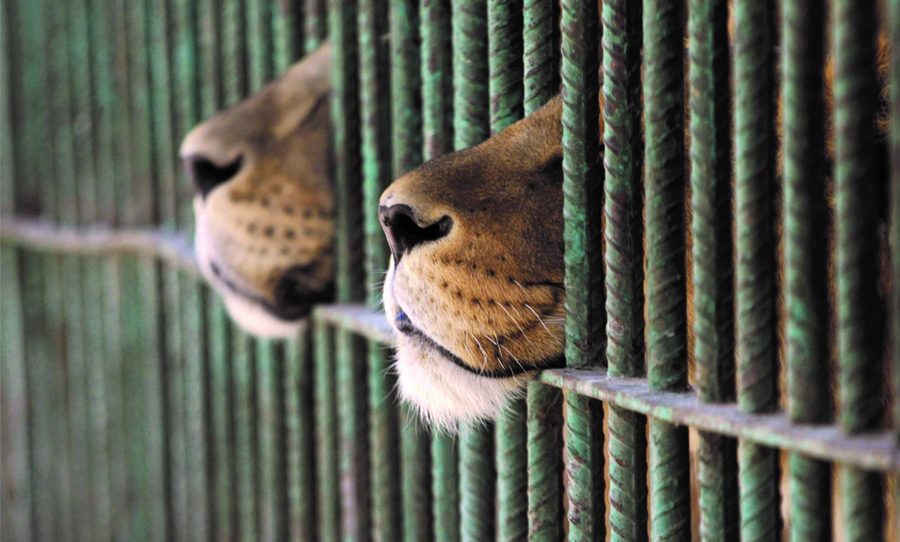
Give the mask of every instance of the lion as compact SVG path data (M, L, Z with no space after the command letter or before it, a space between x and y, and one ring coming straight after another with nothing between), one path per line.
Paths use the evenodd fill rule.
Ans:
M288 337L294 335L314 304L331 300L333 292L334 258L334 199L330 163L330 128L329 107L331 52L327 43L291 67L283 76L243 102L216 115L194 128L185 138L179 150L187 173L195 188L195 251L202 274L224 301L230 315L244 330L262 337Z
M453 431L462 423L498 419L511 398L523 394L524 384L540 370L564 366L564 280L561 98L557 96L536 112L472 148L442 156L401 176L385 189L380 199L380 220L392 254L383 289L385 315L394 328L397 349L395 365L400 395L433 425ZM878 52L882 102L887 103L888 40L880 38ZM834 74L833 62L830 58L825 69L825 93L830 97ZM887 133L886 107L877 120L882 143ZM688 318L692 318L691 283L688 279ZM883 262L887 262L887 240L882 238ZM833 153L832 139L829 135L828 153Z

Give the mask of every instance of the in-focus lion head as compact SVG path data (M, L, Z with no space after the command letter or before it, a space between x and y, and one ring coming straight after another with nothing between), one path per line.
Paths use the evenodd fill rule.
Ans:
M459 421L497 417L508 397L519 393L526 378L536 369L563 364L564 289L562 193L561 102L557 98L538 111L476 147L437 158L397 179L381 196L379 213L393 255L383 292L386 315L397 331L397 367L400 395L418 407L424 417L438 426L452 427Z
M181 157L195 186L196 252L203 275L223 298L232 318L248 331L257 335L285 337L293 334L314 303L331 299L333 276L334 199L330 175L329 80L330 48L327 44L289 69L282 77L242 103L216 115L190 132L181 145Z

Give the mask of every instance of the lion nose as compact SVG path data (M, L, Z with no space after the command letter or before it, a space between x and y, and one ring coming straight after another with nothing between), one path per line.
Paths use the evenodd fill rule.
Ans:
M201 154L189 154L183 158L184 166L188 176L194 185L196 191L204 198L215 188L233 178L240 171L243 160L241 154L231 161L219 162L215 161Z
M402 256L417 246L424 243L437 240L445 236L450 232L453 222L449 216L445 216L429 224L421 224L412 208L403 204L397 204L390 206L379 206L379 213L380 221L394 259L395 263L399 263Z

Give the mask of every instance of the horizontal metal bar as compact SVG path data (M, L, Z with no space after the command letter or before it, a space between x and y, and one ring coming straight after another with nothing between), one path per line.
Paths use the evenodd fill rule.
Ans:
M77 227L61 227L45 220L12 218L0 220L0 242L14 244L26 249L44 252L61 253L82 256L100 256L118 254L127 254L151 256L159 259L175 267L199 276L199 270L190 239L182 233L160 229L119 229L103 226Z
M742 412L736 404L713 404L700 402L693 392L662 392L651 390L646 381L641 379L609 377L603 369L580 370L579 369L546 370L538 377L541 382L571 391L661 420L706 431L748 440L765 446L798 452L820 459L859 467L864 469L900 471L900 450L893 435L888 431L878 431L850 436L843 433L835 426L826 425L792 424L785 413L753 414Z
M599 400L618 407L643 414L656 419L705 431L743 439L766 446L804 454L814 458L872 470L900 472L900 449L893 434L884 430L852 435L844 434L838 427L830 425L792 424L785 413L753 414L742 412L735 403L702 403L693 391L677 392L652 391L645 379L609 377L604 369L561 369L543 371L538 378L543 383ZM316 307L314 318L389 345L393 343L390 325L382 314L360 305L332 305Z
M349 330L370 340L382 343L386 345L393 345L393 332L383 313L374 311L370 308L362 305L348 304L337 304L335 305L325 305L316 307L313 313L313 318L318 321Z

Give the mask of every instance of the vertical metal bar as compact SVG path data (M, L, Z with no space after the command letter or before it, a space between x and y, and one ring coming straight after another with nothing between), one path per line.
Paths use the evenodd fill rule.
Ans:
M694 324L694 354L700 400L704 402L724 402L734 399L733 276L732 255L731 168L729 47L727 25L729 3L725 0L689 0L688 13L690 97L691 227L691 253ZM736 444L733 439L709 433L700 433L698 471L700 521L700 537L705 542L736 539L738 525Z
M272 10L273 58L274 73L278 75L285 71L292 63L300 59L303 55L303 23L301 6L299 0L281 0L274 3Z
M424 159L429 160L452 150L453 143L452 64L451 15L450 2L445 0L419 0L420 39L420 68L422 92L422 154ZM436 542L454 542L460 539L460 522L458 452L455 440L444 433L434 432L431 436L431 483L433 534Z
M257 503L257 478L254 439L255 415L254 372L257 364L254 347L255 343L250 337L242 333L235 333L232 357L232 372L234 380L234 459L236 463L235 505L237 513L235 517L237 540L248 541L257 540L259 536L258 528L259 514Z
M561 393L555 388L532 382L528 384L526 400L527 448L527 503L528 537L532 540L549 542L562 538L563 511L561 497L561 448L562 400ZM531 114L552 98L558 89L558 65L556 61L558 25L554 4L538 0L525 0L523 8L523 98L524 114Z
M288 497L288 530L287 537L291 540L311 540L315 538L317 503L315 496L315 426L313 396L313 368L309 325L304 325L297 339L288 343L286 351L285 398L285 420L287 460Z
M490 130L494 135L523 116L523 82L522 2L518 1L489 0L487 9L489 74L488 86L490 101ZM495 435L495 449L497 473L497 540L521 540L527 537L527 458L525 417L526 404L524 398L515 400L497 421Z
M207 349L205 314L203 308L201 286L195 278L182 272L178 276L179 305L182 340L183 380L181 385L184 419L184 464L186 469L185 490L191 509L186 535L191 540L207 539L209 532L210 497L208 493L207 466L206 397L208 389L204 380ZM166 149L170 158L177 156L177 147L181 137L201 119L202 66L197 1L180 0L175 7L172 20L173 61L173 94L176 98L174 131ZM176 177L175 205L177 225L182 228L190 226L193 220L193 188L182 173Z
M19 290L22 294L24 343L23 372L28 413L26 435L30 457L27 483L31 502L23 503L29 507L30 533L35 539L52 538L54 534L53 485L48 475L52 465L53 448L51 443L47 404L49 351L46 347L46 338L40 335L43 324L43 276L45 272L40 259L24 251L21 260ZM40 45L45 36L40 25L44 15L42 2L15 5L13 26L22 67L18 89L21 100L17 105L20 115L21 133L16 136L21 145L22 165L17 172L22 180L19 185L23 187L20 201L43 204L40 194L41 181L49 178L46 156L41 156L45 140L43 117L46 111L44 96L46 85L42 71L46 67Z
M33 539L30 477L29 412L26 373L26 351L22 301L24 284L20 275L21 253L13 247L1 246L0 251L0 273L4 278L4 292L0 299L0 310L4 315L0 329L0 385L2 396L0 400L0 420L3 430L0 440L0 451L6 474L0 483L0 492L3 502L3 518L0 522L0 538L7 540L29 540ZM0 66L0 213L7 215L15 213L20 189L17 185L24 174L19 168L24 150L21 145L22 115L18 111L23 98L19 85L24 67L16 59L20 56L21 44L14 29L19 9L15 2L3 2L0 6L0 54L3 60Z
M832 5L832 44L835 60L835 149L837 333L840 410L840 425L847 433L856 433L879 427L883 416L884 394L882 370L884 323L879 301L880 259L878 226L882 199L879 172L876 166L876 117L878 105L878 87L876 73L876 41L877 29L876 2L837 0ZM882 481L878 474L846 467L841 473L844 537L848 540L876 540L882 538L884 509Z
M304 48L304 54L308 54L315 50L327 36L328 32L327 15L327 4L326 0L303 0Z
M118 297L120 258L109 257L98 261L87 271L95 275L90 299L94 306L94 327L97 334L91 348L99 362L93 363L90 380L93 425L92 430L96 440L92 455L97 454L100 460L90 467L96 477L94 487L98 490L95 521L98 528L94 536L115 536L117 526L112 518L122 517L124 498L119 496L117 484L121 470L118 426L122 411L121 366L122 360L118 330L120 322ZM115 160L117 138L116 121L121 112L117 94L115 74L109 68L115 64L114 26L109 19L109 10L99 4L88 4L89 14L90 66L93 93L91 122L93 130L91 137L94 155L94 177L91 188L86 194L92 201L88 221L114 223L117 219L116 184L118 180L117 164Z
M398 177L422 162L422 117L419 62L419 6L416 0L392 1L389 16L391 39L391 66L392 164L392 177ZM400 409L400 436L402 475L402 498L403 540L429 540L433 538L432 523L431 474L430 470L429 435L414 412L402 405Z
M602 219L598 204L602 198L602 171L599 165L600 145L599 76L598 37L600 33L597 3L583 0L563 1L561 9L563 110L563 168L565 268L566 303L566 360L569 367L600 366L606 346L604 332L605 320L601 245ZM564 454L569 541L601 540L605 538L602 462L602 409L598 403L568 391L565 396Z
M323 542L333 542L340 539L340 481L337 466L338 444L337 435L334 429L337 424L337 411L335 390L334 332L324 323L315 320L313 340L314 350L314 393L316 420L316 446L317 474L316 478L318 515L317 522L318 539Z
M208 288L201 290L201 304L204 311L206 348L203 375L204 387L206 474L209 494L208 513L208 531L210 539L235 539L233 516L234 480L232 476L233 456L231 428L233 428L231 386L229 362L232 337L229 332L228 317L220 298ZM198 4L198 46L200 51L198 61L198 76L201 83L199 91L199 113L202 118L208 118L224 107L224 87L221 80L223 72L221 21L222 4L215 0L204 0ZM193 197L188 197L187 201L193 203Z
M782 2L783 71L784 195L783 205L786 323L788 412L794 423L826 423L831 419L830 358L827 335L828 325L827 281L828 255L827 223L828 217L824 172L825 154L824 98L825 14L814 1ZM789 457L791 540L831 540L831 471L830 464L792 453Z
M775 112L773 92L774 3L746 0L735 3L735 127L736 297L736 335L738 403L745 412L766 412L777 408L776 381L775 287L774 176L774 124ZM775 450L741 441L738 448L742 540L772 540L780 536L778 455Z
M357 78L358 74L356 4L345 0L330 0L328 14L328 26L333 55L331 109L333 133L332 143L336 193L336 287L338 301L359 301L365 298L364 266L357 249L363 241L362 191L360 184L359 130L360 122ZM367 537L369 526L367 467L367 438L366 393L364 360L366 355L365 343L346 330L337 331L335 350L339 417L341 496L341 536L346 540L357 540Z
M684 32L683 3L660 0L645 0L643 7L644 64L643 87L645 113L645 169L647 297L647 375L651 389L668 391L685 389L687 382L686 289L685 256L685 195L683 99L684 72L683 49ZM651 419L649 425L650 536L654 540L687 540L691 537L690 472L687 428Z
M210 419L212 438L210 443L213 459L213 474L211 480L211 490L214 496L210 507L214 522L211 529L212 539L237 540L236 520L237 494L237 482L235 474L235 417L235 398L233 394L234 379L230 362L233 356L232 349L234 338L223 303L218 296L211 296L210 310L208 315L210 342L209 356L210 360L209 380L211 407L211 415Z
M603 31L604 164L605 168L605 260L607 331L606 356L610 375L637 377L643 372L643 294L641 214L641 146L640 51L641 11L637 2L615 1L604 3L602 11ZM646 419L638 414L610 406L607 411L609 463L609 529L613 539L640 540L646 538Z
M486 8L486 0L459 0L451 3L453 66L454 148L460 150L479 143L489 136L489 122ZM460 526L462 540L483 540L494 537L495 509L495 477L493 457L493 426L489 424L476 426L470 425L461 428L459 441L460 471Z
M389 33L388 4L382 0L367 0L359 3L358 20L358 37L363 173L363 205L365 242L366 274L369 281L367 301L370 306L377 307L381 304L381 294L376 284L380 279L389 259L377 212L380 194L391 180L391 109L384 106L383 101L391 86L393 72L389 72L389 45L382 37ZM368 349L369 437L370 488L372 503L372 539L388 541L401 539L400 465L398 443L398 424L396 407L388 397L394 382L388 367L388 354L382 345L372 342Z
M259 475L257 488L260 527L259 538L265 540L284 540L286 536L286 527L283 513L285 509L285 474L282 470L283 463L284 437L282 414L282 389L284 358L284 342L257 340L257 372L256 389L258 404L255 422L258 428L258 439L256 445Z

